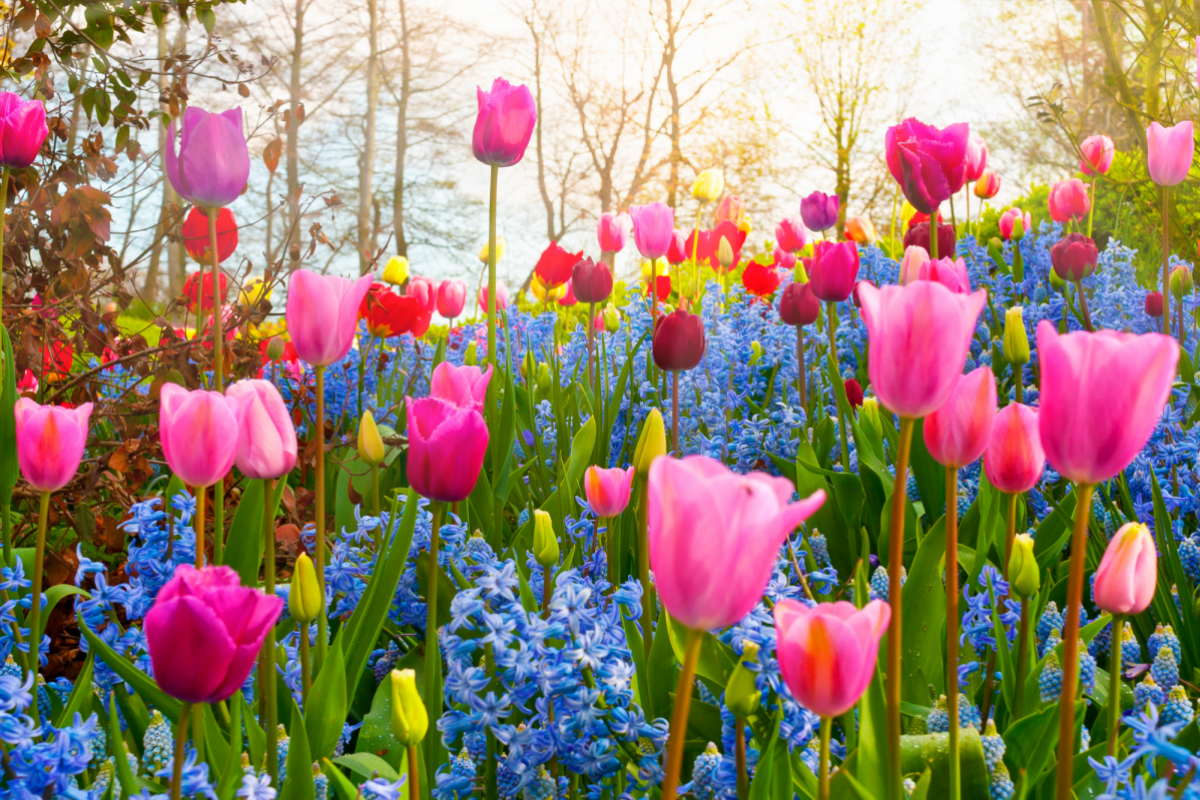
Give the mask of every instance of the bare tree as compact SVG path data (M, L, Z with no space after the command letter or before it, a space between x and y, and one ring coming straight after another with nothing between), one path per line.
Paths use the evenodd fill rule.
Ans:
M368 14L368 39L369 51L366 67L366 89L365 138L359 166L359 199L357 221L357 241L360 263L360 271L363 275L372 268L368 253L373 254L376 248L374 233L378 226L372 227L372 212L374 205L373 183L376 137L376 114L378 102L378 64L379 56L377 0L365 0Z

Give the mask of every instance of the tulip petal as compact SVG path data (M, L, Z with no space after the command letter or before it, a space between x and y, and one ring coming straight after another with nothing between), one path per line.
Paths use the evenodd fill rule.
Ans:
M154 669L154 678L161 688L173 697L191 703L211 702L221 698L215 696L226 676L237 649L221 621L209 606L196 597L186 596L165 602L158 601L145 617L143 628Z

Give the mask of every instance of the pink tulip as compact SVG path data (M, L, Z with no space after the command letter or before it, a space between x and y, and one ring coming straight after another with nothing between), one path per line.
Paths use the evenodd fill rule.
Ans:
M928 451L937 462L949 468L957 469L970 465L980 458L988 444L996 415L997 399L995 377L990 367L980 367L959 379L946 403L926 417L923 426L924 438Z
M628 505L635 468L631 466L623 470L618 468L604 469L597 466L590 466L585 473L584 480L585 493L592 511L599 518L614 517L622 513Z
M1155 542L1146 525L1135 522L1130 522L1121 527L1112 537L1096 572L1093 593L1094 602L1101 610L1112 614L1131 615L1139 614L1149 606L1155 592L1157 572L1157 556Z
M967 141L966 156L966 181L978 181L986 170L988 155L988 148L985 140L977 134L970 134Z
M190 391L172 383L165 383L160 393L160 435L164 456L172 471L187 485L193 487L207 487L222 479L230 471L238 454L242 422L251 398L198 389Z
M462 408L438 397L415 398L406 397L408 449L407 472L409 483L419 494L431 500L443 502L459 502L470 496L477 480L489 440L488 430L480 412L473 407Z
M489 92L477 87L478 112L473 132L473 152L477 160L490 166L505 167L515 165L522 159L531 138L537 119L536 104L528 88L524 85L514 86L498 76Z
M52 492L64 487L76 474L85 449L90 415L94 404L85 403L75 409L39 404L26 396L16 400L13 411L15 419L18 463L22 474L30 485L39 491Z
M607 212L601 215L597 223L597 238L600 249L605 252L620 252L626 245L633 227L633 223L629 214L624 212L619 213Z
M36 157L48 134L44 105L38 100L24 100L18 95L8 92L0 92L0 166L22 169L28 167Z
M679 229L674 229L672 235L672 240L670 245L666 257L669 264L676 265L683 263L691 257L691 253L688 249L687 244L689 236Z
M431 279L414 275L409 281L405 294L416 299L424 313L431 315L437 307L439 283Z
M237 107L221 113L209 113L196 106L188 106L182 115L182 132L176 154L176 119L168 126L165 170L168 180L181 197L198 206L209 208L226 206L238 198L246 185L250 169L249 153L243 130L242 110Z
M954 292L962 294L970 294L970 283L965 260L946 257L935 260L927 260L919 266L918 279L932 281L940 283Z
M966 164L969 130L968 123L954 123L943 129L909 118L888 129L885 135L886 162L890 173L911 205L923 214L933 214L940 204L962 188L966 179Z
M229 398L247 398L241 423L236 463L241 472L251 479L277 479L291 471L297 459L297 438L290 413L274 384L264 380L243 379L233 384L226 390Z
M978 317L986 301L986 290L980 290L970 295L954 293L940 283L919 280L904 286L889 285L879 288L865 283L858 288L870 345L869 372L870 381L880 402L894 413L906 418L921 418L942 406L952 392L965 363Z
M466 285L462 281L454 280L446 280L439 285L437 293L437 312L446 319L452 320L460 315L463 311L466 299Z
M339 276L322 276L307 270L300 269L293 273L290 281L285 314L288 332L300 359L313 366L327 366L341 360L349 351L353 342L360 307L372 284L373 274L366 274L354 282Z
M793 217L781 220L775 230L776 243L779 248L788 253L794 253L804 248L808 243L811 235L800 218Z
M505 309L509 306L509 292L505 284L498 282L496 293L496 310ZM488 290L486 284L480 287L477 293L477 302L480 309L486 312L488 304Z
M1152 122L1147 130L1147 158L1148 170L1153 181L1162 186L1173 186L1182 182L1187 176L1192 164L1194 152L1193 125L1192 121L1185 121L1167 129L1157 122Z
M814 253L809 274L810 283L813 292L818 299L828 302L840 302L849 298L856 282L860 263L857 245L853 242L835 242L823 240L814 244Z
M456 366L443 360L433 371L430 384L430 395L446 401L459 408L473 408L482 412L488 387L493 371L492 364L488 365L485 372L474 366Z
M774 609L779 667L785 683L798 703L823 718L839 717L852 709L868 686L876 667L879 643L890 622L891 607L881 600L870 601L860 610L848 602L821 603L811 608L791 598L778 601Z
M1080 144L1081 157L1080 162L1080 170L1084 175L1106 174L1110 168L1115 154L1115 146L1111 138L1105 135L1094 135L1088 137Z
M1036 332L1040 369L1039 430L1048 461L1062 476L1078 484L1095 485L1120 473L1146 445L1169 398L1179 356L1179 345L1171 338L1161 334L1128 335L1106 330L1093 333L1081 331L1060 335L1054 325L1043 319Z
M1030 231L1032 226L1031 215L1016 208L1008 208L1001 216L999 222L999 228L1002 240L1007 241L1013 238L1015 223L1019 218L1022 222L1022 236Z
M1081 180L1076 177L1053 184L1048 197L1048 205L1051 218L1055 221L1062 223L1075 219L1081 219L1089 214L1090 204L1087 189Z
M731 625L751 611L767 585L780 547L791 532L824 503L825 493L819 490L799 503L789 504L795 486L786 479L756 472L743 475L734 473L718 461L702 456L688 456L680 460L659 456L650 466L648 519L649 555L661 601L674 619L695 630L710 630Z
M239 690L255 665L264 639L279 617L283 604L282 599L239 584L238 574L226 566L199 569L182 564L156 597L154 604L145 617L143 629L156 683L169 695L187 703L215 703L227 699Z
M926 266L930 261L929 253L925 248L918 245L909 245L905 249L900 268L898 281L901 286L912 282L921 279L922 270L928 271Z
M643 257L651 260L663 257L667 254L674 239L674 213L672 207L660 202L654 202L646 205L630 207L630 215L634 224L634 237L637 248Z
M999 411L996 415L984 458L984 472L989 482L1002 492L1010 494L1021 494L1033 488L1041 478L1045 462L1045 458L1038 429L1038 411L1020 403L1011 403Z

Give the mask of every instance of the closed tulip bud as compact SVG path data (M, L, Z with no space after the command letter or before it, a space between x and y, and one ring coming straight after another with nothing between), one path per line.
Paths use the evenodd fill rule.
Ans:
M1010 364L1023 365L1029 362L1031 357L1029 341L1023 318L1023 308L1019 306L1013 306L1006 311L1002 343L1002 349L1005 360Z
M552 381L550 371L547 363L539 363L537 369L536 388L541 391L549 391Z
M751 641L743 641L743 655L733 670L727 683L724 698L726 706L737 720L745 720L758 709L761 701L761 693L756 684L756 672L746 665L758 663L759 646Z
M2 143L0 150L0 165L22 169L32 164L49 132L43 103L36 100L24 100L19 95L8 92L0 92L0 139Z
M610 333L617 333L620 323L620 312L612 302L608 303L603 312L603 318L605 330Z
M267 352L268 358L273 362L278 361L284 354L286 345L283 339L279 336L274 336L268 341Z
M416 677L413 669L391 670L390 677L392 703L391 714L392 734L404 747L412 747L423 741L428 729L428 714L416 685Z
M536 560L543 568L552 566L558 563L560 552L558 540L554 530L551 516L540 508L533 512L534 529L533 534L533 548Z
M496 262L499 263L503 258L506 252L506 240L502 237L497 237L496 244ZM479 252L479 259L483 264L487 264L489 259L489 245L485 241Z
M301 553L297 558L291 580L288 602L289 612L297 622L307 625L318 618L322 605L321 592L313 562L306 553Z
M1106 174L1111 166L1115 153L1115 147L1111 138L1104 135L1093 135L1084 139L1080 146L1081 157L1080 164L1080 169L1085 175Z
M1091 275L1095 270L1098 260L1098 251L1092 239L1078 232L1072 232L1051 247L1051 257L1053 269L1063 280L1078 281Z
M1157 555L1154 539L1146 525L1131 521L1114 534L1096 571L1093 595L1097 607L1109 613L1127 615L1139 614L1149 606L1155 590L1157 573Z
M864 216L857 216L846 221L845 226L845 233L848 238L857 243L864 245L871 245L875 243L877 239L876 231L870 219Z
M974 463L983 453L989 442L996 413L997 399L994 374L989 366L980 367L961 377L945 403L925 418L923 429L925 443L932 457L943 466L958 469Z
M837 195L829 195L819 191L815 191L802 199L800 206L801 218L806 228L813 231L823 231L831 227L836 223L839 212L840 201Z
M1057 291L1062 291L1066 285L1066 280L1059 274L1057 270L1051 269L1049 272L1048 277L1051 288Z
M702 318L679 308L672 313L661 315L656 320L653 333L652 354L655 364L661 369L668 371L686 371L696 367L703 356L706 345L706 336Z
M723 269L728 269L732 266L734 259L733 248L726 237L721 237L718 247L718 259L720 264Z
M705 170L699 174L693 183L690 190L692 197L702 202L712 202L719 198L724 188L723 170L716 168Z
M388 261L385 266L382 277L383 282L397 286L401 285L409 278L410 268L408 260L403 256L393 256Z
M1022 599L1027 600L1036 595L1040 588L1040 574L1038 564L1034 555L1034 540L1029 534L1023 533L1015 536L1009 561L1008 570L1010 585L1016 595Z
M243 407L240 423L236 464L247 477L254 479L277 479L287 474L294 467L298 452L297 441L291 415L276 387L269 380L243 379L231 385L225 395L241 402ZM173 443L176 448L181 444L178 440Z
M649 474L650 466L656 458L663 455L667 452L665 427L661 412L656 408L652 408L643 423L642 430L636 446L632 463L636 470L638 475L645 477Z
M1001 214L998 225L1001 238L1005 240L1021 240L1026 232L1031 226L1031 215L1016 208L1008 208Z
M1149 317L1159 318L1163 317L1164 307L1162 292L1153 291L1148 293L1144 301L1144 311Z
M40 405L28 397L23 397L16 401L14 409L18 463L22 474L35 489L46 492L56 491L66 485L75 475L85 450L90 414L94 404L85 403L74 409L48 405Z
M762 359L763 353L763 349L761 343L756 340L751 343L751 356L749 362L750 366L754 366Z
M981 199L990 199L996 195L1000 189L1000 180L994 171L987 169L976 183L974 190L975 195Z
M1193 276L1191 270L1184 264L1178 264L1170 271L1169 282L1170 291L1173 295L1180 298L1193 291Z
M817 319L820 309L820 302L812 290L811 284L794 282L786 286L780 297L779 312L782 321L786 324L796 326L811 324Z
M363 414L358 432L358 451L362 460L372 466L377 466L383 461L385 452L382 439L372 414L368 409Z
M877 398L865 398L858 412L859 425L866 431L870 433L877 439L882 441L882 423Z
M471 341L467 347L464 356L464 365L473 366L477 364L477 344L475 341Z

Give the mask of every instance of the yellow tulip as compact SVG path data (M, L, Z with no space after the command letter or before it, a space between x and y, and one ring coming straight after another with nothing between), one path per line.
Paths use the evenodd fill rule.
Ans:
M408 278L410 273L409 262L404 256L393 256L388 261L385 266L382 277L383 282L398 286L403 284Z
M717 167L702 172L697 176L690 189L692 196L703 203L716 201L720 196L724 188L723 171Z
M499 263L504 257L506 249L506 243L504 237L497 237L497 248L496 262ZM489 248L486 241L481 248L479 255L479 259L483 264L488 264Z

